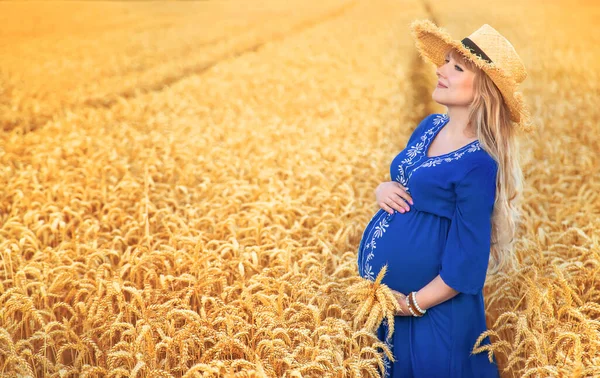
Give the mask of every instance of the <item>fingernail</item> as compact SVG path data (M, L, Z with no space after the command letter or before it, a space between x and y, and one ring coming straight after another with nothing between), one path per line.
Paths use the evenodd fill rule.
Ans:
M410 201L411 205L414 204L412 200Z

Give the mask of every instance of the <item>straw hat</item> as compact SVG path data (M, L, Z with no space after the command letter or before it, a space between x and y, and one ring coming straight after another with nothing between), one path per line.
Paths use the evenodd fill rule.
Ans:
M510 112L510 119L516 123L521 130L528 132L533 130L528 109L524 101L523 94L518 91L518 85L528 76L523 63L510 42L490 25L485 24L468 36L459 41L452 38L446 30L435 25L431 20L415 20L410 24L411 34L415 40L417 49L421 57L439 67L445 63L445 50L451 46L485 72L499 89Z

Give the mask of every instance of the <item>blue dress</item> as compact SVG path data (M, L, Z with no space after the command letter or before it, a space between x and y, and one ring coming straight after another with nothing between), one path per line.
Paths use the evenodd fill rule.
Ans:
M487 330L482 290L485 282L490 252L491 230L491 218L496 192L497 162L481 147L478 139L450 153L431 157L426 154L432 141L449 119L448 114L431 114L422 120L410 137L406 147L393 160L390 167L391 178L406 187L414 202L406 213L395 211L392 215L381 208L375 213L363 233L358 252L358 269L361 277L373 280L385 263L389 266L382 282L391 288L404 294L421 289L439 274L445 283L459 292L456 296L428 309L424 317L394 316L395 328L391 341L385 341L392 351L396 362L392 363L386 358L382 377L403 378L498 378L499 373L495 358L490 364L487 352L471 354L472 348L480 334ZM388 331L385 320L376 332L383 341ZM487 336L481 344L491 344Z

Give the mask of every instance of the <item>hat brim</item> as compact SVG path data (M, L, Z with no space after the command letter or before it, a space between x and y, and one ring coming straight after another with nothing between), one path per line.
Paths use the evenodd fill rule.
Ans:
M503 70L496 66L494 62L489 62L474 54L459 41L451 37L449 33L429 20L415 20L410 25L410 30L415 42L418 53L424 60L439 67L445 63L445 53L449 47L453 48L487 74L497 87L501 93L510 113L510 120L520 125L518 126L525 131L531 131L532 127L529 112L525 104L522 93L518 92L515 80L508 76Z

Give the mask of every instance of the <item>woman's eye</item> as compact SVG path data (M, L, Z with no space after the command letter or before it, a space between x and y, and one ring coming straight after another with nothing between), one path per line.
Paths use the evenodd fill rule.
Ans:
M455 65L456 69L457 67L459 71L463 71L459 66ZM446 57L445 62L449 62L449 58L448 60Z

